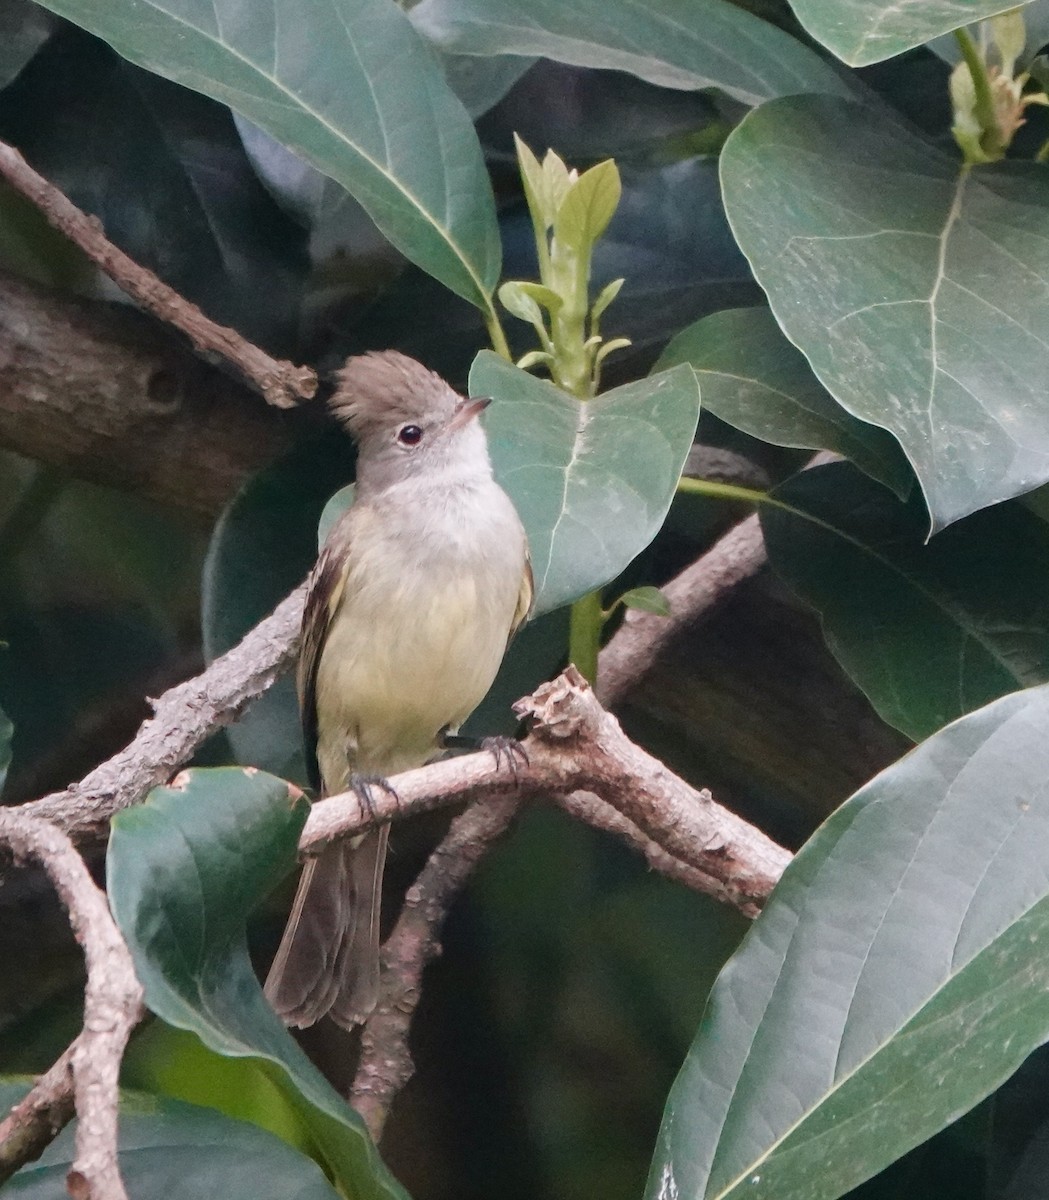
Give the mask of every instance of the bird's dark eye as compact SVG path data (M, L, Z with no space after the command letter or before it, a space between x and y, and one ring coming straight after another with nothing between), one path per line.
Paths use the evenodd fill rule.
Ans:
M402 427L398 433L398 439L402 445L413 446L419 443L423 435L422 429L416 425L409 424Z

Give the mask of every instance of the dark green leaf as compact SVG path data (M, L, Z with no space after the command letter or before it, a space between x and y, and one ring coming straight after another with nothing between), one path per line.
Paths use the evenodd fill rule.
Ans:
M817 97L798 96L771 103L748 115L725 144L721 170L728 218L783 329L837 401L853 415L892 431L915 468L937 529L979 508L1034 488L1049 478L1049 405L1042 382L1049 366L1049 166L1014 161L964 170L959 163L876 111Z
M265 10L246 11L237 0L50 0L45 6L99 35L129 60L230 105L345 187L362 205L395 247L458 293L485 310L499 273L500 250L492 196L478 141L465 110L449 89L435 56L416 34L404 12L387 0L341 0L336 4L301 4L296 0L277 0Z
M391 1200L405 1195L383 1166L359 1116L336 1093L302 1051L265 1000L248 956L244 926L249 913L295 862L297 843L309 806L289 783L248 768L185 771L171 787L155 789L144 805L122 812L113 822L107 861L107 888L113 913L127 942L150 1009L175 1027L194 1031L208 1047L223 1055L257 1059L297 1106L334 1178L354 1197Z
M772 565L820 615L831 650L884 719L917 740L1005 692L1049 680L1049 528L1020 504L1005 505L973 516L925 543L925 514L917 499L906 506L846 464L833 464L797 474L771 493L773 503L762 507L761 520Z
M304 579L317 558L317 522L331 493L352 474L354 454L350 439L334 434L327 439L304 444L249 480L223 513L214 530L202 576L202 622L205 654L209 662L227 651ZM305 784L298 706L293 679L284 676L260 698L226 731L239 763L256 766Z
M317 1164L268 1132L205 1107L134 1093L123 1093L119 1121L119 1167L129 1195L144 1200L160 1196L168 1200L219 1200L230 1197L251 1196L253 1200L336 1200L337 1195ZM37 1161L24 1167L4 1187L4 1194L24 1200L52 1200L65 1194L65 1177L74 1157L75 1121L58 1136ZM6 1109L26 1092L27 1084L0 1082L0 1108Z
M670 607L665 595L655 586L643 586L631 589L620 596L618 601L625 606L665 617L670 616Z
M226 108L128 64L96 39L65 25L5 93L0 112L0 137L17 145L32 165L86 211L99 218L111 240L221 322L236 326L247 338L282 352L289 352L297 322L301 289L307 266L302 228L281 212L257 180Z
M622 386L583 403L547 382L527 374L489 352L481 352L469 377L471 394L495 398L484 418L497 478L514 501L528 533L536 585L536 612L549 611L597 588L619 574L653 538L663 522L695 432L699 410L699 392L692 369L686 365Z
M448 52L479 55L509 54L541 56L576 65L625 71L663 87L689 89L717 87L746 104L757 104L772 97L810 91L848 95L848 85L816 54L779 29L743 9L717 0L656 0L640 5L608 7L597 0L576 0L571 4L550 0L423 0L412 13L416 26Z
M828 820L800 852L713 990L695 1042L670 1095L649 1180L649 1197L831 1200L842 1195L989 1095L1049 1034L1049 962L1042 944L1049 935L1049 688L1008 695L938 733L873 780Z
M793 11L812 36L851 66L859 66L875 63L921 45L940 34L1004 11L1000 0L862 0L792 0Z
M905 497L913 478L895 440L882 430L855 418L834 401L816 379L803 355L786 340L770 311L765 307L727 310L712 314L675 335L657 362L655 371L688 361L699 376L705 409L735 427L772 444L790 447L833 450L853 460L863 471Z
M0 88L7 87L51 35L57 24L56 19L28 0L0 0Z

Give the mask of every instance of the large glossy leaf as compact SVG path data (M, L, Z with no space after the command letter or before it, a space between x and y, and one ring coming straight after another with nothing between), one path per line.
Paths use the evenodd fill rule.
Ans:
M925 543L925 513L917 499L905 506L846 464L833 464L796 475L771 493L772 503L762 507L761 520L772 565L820 615L830 648L884 719L918 740L1003 693L1049 680L1049 528L1020 504L1008 504L973 516Z
M125 1091L122 1097L119 1121L119 1166L128 1194L139 1200L222 1200L229 1197L250 1196L254 1200L335 1200L338 1194L327 1181L318 1165L267 1131L207 1108ZM74 1157L75 1122L60 1133L38 1160L24 1167L4 1187L4 1194L24 1200L52 1200L65 1194L65 1178ZM5 1109L24 1095L26 1084L0 1082L0 1107Z
M1008 696L944 729L873 780L828 820L797 855L741 948L722 973L711 994L695 1043L670 1094L647 1191L652 1200L718 1198L834 1200L937 1131L991 1092L1049 1035L1049 875L1049 687Z
M123 812L113 823L107 862L107 887L113 913L130 948L149 1008L173 1026L194 1031L208 1047L223 1055L257 1059L300 1111L330 1172L349 1194L361 1200L403 1200L404 1192L383 1166L359 1116L342 1100L305 1055L266 1002L248 956L244 926L249 912L293 865L307 805L287 782L251 769L225 768L185 772L171 787L155 789L144 805Z
M898 438L922 483L935 529L985 506L1032 489L1049 478L1049 404L1042 381L1049 373L1049 166L1014 161L969 170L882 114L818 97L794 97L771 103L748 115L727 141L720 164L728 218L783 330L807 357L817 376L843 407L861 419L885 427Z
M302 5L298 0L274 0L262 7L237 0L49 0L46 6L100 36L131 61L226 103L347 188L362 204L389 240L411 259L475 305L486 308L499 271L500 252L492 196L480 150L470 119L447 85L438 62L400 9L388 0L336 0Z
M772 97L807 91L849 95L848 85L819 56L780 29L723 0L651 0L646 4L608 5L596 0L526 0L423 0L412 13L416 27L449 52L478 55L507 54L542 56L575 65L622 70L664 87L684 89L719 88L746 104L757 104Z
M850 65L860 66L881 61L920 45L941 34L1001 12L1011 6L999 0L792 0L792 9L810 34Z
M535 577L537 613L557 608L613 579L650 542L663 522L695 433L700 399L694 372L687 364L609 391L587 402L577 400L552 384L523 372L488 351L476 359L470 378L470 394L495 398L485 417L496 477L513 499L528 533Z
M710 315L681 331L668 345L653 369L662 370L686 361L697 371L705 408L729 424L767 442L788 447L832 450L852 460L866 473L905 496L913 478L895 440L881 429L856 419L835 402L816 379L803 355L784 337L770 311L764 307L724 310Z

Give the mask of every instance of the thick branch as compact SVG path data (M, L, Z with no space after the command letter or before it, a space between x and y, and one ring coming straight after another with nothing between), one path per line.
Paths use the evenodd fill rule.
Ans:
M155 316L185 333L199 352L219 353L259 389L268 402L278 407L290 407L314 395L318 382L314 370L272 358L232 329L213 322L196 307L106 239L100 221L81 212L61 192L31 168L18 151L0 141L0 174L19 192L37 206L50 223L77 244L119 286Z
M314 803L299 846L304 853L317 854L333 841L411 812L426 811L458 801L473 802L506 796L571 798L577 792L591 793L623 815L629 823L673 857L690 866L715 897L751 914L769 893L790 859L790 854L748 823L715 803L708 792L698 792L626 737L615 718L604 709L573 667L514 707L531 718L534 728L524 744L529 763L494 765L491 754L483 753L441 762L393 777L394 794L376 791L367 807L353 791ZM592 799L564 805L583 818L592 810Z
M290 442L291 428L281 415L262 405L250 391L194 356L181 342L142 313L126 305L87 301L54 293L0 271L0 445L84 479L124 489L213 518L251 473L272 461Z
M61 1095L66 1084L71 1085L77 1118L74 1161L67 1176L67 1187L74 1200L127 1200L117 1162L118 1079L122 1055L131 1031L143 1015L142 990L134 974L131 957L112 918L104 893L95 885L82 858L66 835L49 823L28 816L23 809L0 810L0 840L9 847L17 861L36 860L44 867L68 912L73 931L85 954L87 973L83 1028L70 1049L2 1125L0 1131L22 1143L22 1148L39 1149L44 1128L57 1132L57 1123L68 1114L68 1101Z
M350 1101L366 1122L374 1140L379 1141L391 1103L415 1071L408 1047L409 1029L421 995L422 974L427 964L440 953L439 933L450 906L492 843L505 833L521 805L516 797L503 797L476 804L457 817L408 892L396 926L383 947L380 999L363 1030L361 1059L350 1093Z
M104 840L112 814L142 800L153 787L166 782L212 732L232 722L252 700L263 694L296 657L305 585L292 593L233 649L213 662L202 674L167 691L154 704L155 717L143 723L132 743L70 788L22 806L22 812L51 821L77 840Z

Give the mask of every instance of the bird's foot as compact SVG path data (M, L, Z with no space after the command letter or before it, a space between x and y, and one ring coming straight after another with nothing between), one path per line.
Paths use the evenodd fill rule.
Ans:
M399 796L386 777L354 773L350 777L347 790L352 790L357 796L362 806L372 819L376 819L377 815L375 804L375 789L386 792L399 806Z
M480 750L487 751L492 755L497 769L507 766L516 781L520 767L529 765L528 754L523 744L517 738L501 735L479 738L466 735L454 734L444 730L441 736L441 745L447 749Z

